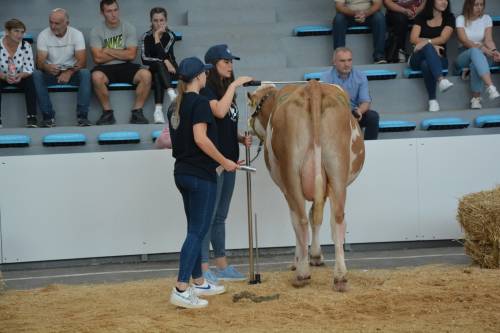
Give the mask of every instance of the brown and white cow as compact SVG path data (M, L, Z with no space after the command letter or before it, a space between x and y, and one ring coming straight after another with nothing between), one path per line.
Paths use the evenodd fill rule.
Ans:
M319 231L323 216L323 209L327 196L330 200L332 238L335 246L334 288L339 291L345 291L347 287L346 270L343 248L345 233L344 211L347 187L361 171L364 161L364 143L361 130L356 120L351 114L348 95L338 86L311 81L305 85L288 85L279 90L273 85L260 86L253 94L248 94L250 106L254 109L250 124L255 133L264 142L265 162L272 178L282 191L289 206L292 222L296 236L295 266L296 270L295 286L301 286L310 278L309 265L321 265L323 259L319 242ZM310 263L308 252L309 238L308 219L312 230L311 254ZM306 210L306 200L314 202L307 217Z

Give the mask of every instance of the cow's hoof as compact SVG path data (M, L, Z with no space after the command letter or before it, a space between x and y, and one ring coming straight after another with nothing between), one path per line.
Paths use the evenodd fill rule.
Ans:
M345 278L340 279L334 278L334 289L338 292L346 292L348 289L347 279Z
M296 276L296 278L292 281L292 285L297 288L300 288L305 286L308 284L309 284L311 277L310 275L302 277L303 276Z
M310 259L310 266L323 266L324 264L322 256L311 256Z

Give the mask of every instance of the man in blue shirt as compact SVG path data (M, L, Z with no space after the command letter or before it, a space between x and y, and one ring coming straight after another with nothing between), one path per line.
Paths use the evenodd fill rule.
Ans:
M353 68L352 63L352 52L349 48L340 47L335 50L332 61L333 65L332 69L321 74L321 81L328 83L339 85L349 94L353 116L356 117L361 127L365 128L364 135L364 140L374 140L378 138L379 122L379 116L376 111L370 110L371 100L368 87L368 81L366 75L362 72Z

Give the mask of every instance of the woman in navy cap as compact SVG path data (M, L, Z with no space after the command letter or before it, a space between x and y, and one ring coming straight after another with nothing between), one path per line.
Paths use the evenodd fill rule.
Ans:
M226 44L211 46L205 54L205 62L214 66L209 72L206 87L200 93L209 99L211 109L216 121L218 133L219 147L223 155L237 163L239 156L239 143L251 146L251 136L244 136L238 133L237 127L239 115L236 103L236 88L253 79L247 76L238 77L235 81L233 70L233 60L239 60L240 58L232 54ZM245 276L238 271L232 266L228 265L225 252L225 224L235 184L235 173L229 172L223 172L218 177L215 213L211 227L203 242L202 249L202 268L205 279L217 284L219 280L244 280ZM209 245L210 241L214 250L216 268L214 272L209 269Z
M225 288L211 283L203 278L201 267L201 247L202 241L210 225L215 203L216 186L216 169L219 165L227 172L234 172L238 168L238 164L227 158L217 149L217 127L208 102L207 98L198 93L206 84L206 71L213 66L207 65L197 58L193 57L184 59L180 64L178 69L179 79L177 103L175 110L169 116L169 122L173 153L175 159L174 176L176 185L182 195L188 226L187 235L180 253L180 262L177 282L171 293L170 302L175 305L186 308L200 308L208 305L207 301L197 297L218 294L225 292ZM190 286L189 281L192 276L194 284Z

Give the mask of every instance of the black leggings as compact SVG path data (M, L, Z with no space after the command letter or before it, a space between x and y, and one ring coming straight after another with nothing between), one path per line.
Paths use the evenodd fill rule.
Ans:
M386 15L386 22L389 30L393 32L396 37L396 42L398 50L399 49L405 50L406 43L406 39L409 31L408 27L409 23L414 22L411 20L404 14L387 10Z
M154 92L155 104L163 104L164 94L164 90L171 87L171 83L173 79L172 73L169 73L164 63L162 62L155 62L150 65L150 70L152 74L153 78L154 86Z
M13 85L15 86L24 89L26 107L27 115L32 116L36 116L37 111L36 106L36 95L34 83L32 76L31 75L18 82L20 83ZM6 81L0 80L0 116L1 114L1 105L2 95L1 90L3 87L8 85Z

